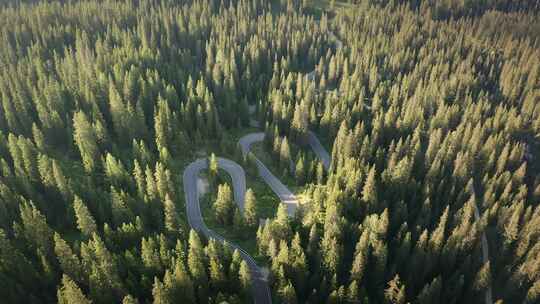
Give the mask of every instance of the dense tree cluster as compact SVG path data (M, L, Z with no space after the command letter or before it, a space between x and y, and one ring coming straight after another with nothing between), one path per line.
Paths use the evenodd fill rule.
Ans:
M218 142L229 152L237 150L227 130L249 126L249 104L255 104L267 137L265 146L283 175L294 176L298 184L307 186L296 218L288 218L286 208L280 206L275 217L259 227L256 193L248 190L242 216L233 200L232 189L225 183L220 186L215 155L209 160L215 218L226 227L246 227L257 232L257 251L267 260L274 299L281 303L449 303L482 302L487 287L492 286L494 301L536 303L540 300L540 153L540 26L536 1L349 1L356 7L318 16L310 15L307 7L319 1L207 0L181 1L157 0L105 1L10 2L0 5L0 273L0 297L7 303L222 303L243 303L249 300L250 271L239 255L218 242L202 240L187 228L180 173L199 145ZM315 131L332 151L332 164L328 173L314 155L303 148L308 130ZM482 260L482 241L485 234L490 249L488 262Z
M426 1L416 0L354 0L353 3L367 3L382 6L387 6L405 4L414 10L420 10L422 14L430 14L433 18L441 20L453 18L457 18L481 15L490 10L496 10L508 12L511 11L540 11L540 4L536 1L493 0L430 0Z
M223 137L224 128L247 125L247 98L263 94L250 82L263 83L266 73L258 71L270 56L257 53L264 47L253 41L250 47L225 39L229 34L215 29L231 29L241 15L245 21L260 14L264 19L263 4L208 1L188 3L149 1L112 1L23 3L12 1L1 9L0 90L0 272L2 298L9 303L21 302L100 303L150 301L167 303L180 300L186 303L228 302L237 303L245 298L249 273L238 254L229 252L217 243L202 244L195 235L188 236L182 198L178 192L177 161L191 156L193 144ZM253 20L237 37L245 41L258 30ZM255 227L257 220L252 201L249 225ZM273 22L269 14L268 28Z
M540 71L537 16L532 13L491 11L477 18L442 22L406 5L386 7L363 5L361 9L340 11L328 26L344 41L345 48L327 51L316 66L314 79L291 68L278 66L270 83L266 116L269 122L267 132L294 139L308 127L333 140L332 163L326 187L310 187L307 192L311 198L297 221L302 247L307 254L308 285L298 283L290 264L282 269L273 266L277 290L287 290L288 284L292 284L298 302L346 303L358 301L436 303L481 302L488 287L492 286L494 299L530 303L540 301L539 277L538 232L534 226L538 219L540 192L537 161L540 131ZM261 252L277 263L283 248L292 246L296 234L283 238L271 225L260 233L259 244ZM487 236L490 251L488 263L482 260L482 233Z

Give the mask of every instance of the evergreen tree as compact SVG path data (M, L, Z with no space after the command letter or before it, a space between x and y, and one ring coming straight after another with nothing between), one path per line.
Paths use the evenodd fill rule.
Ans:
M209 160L209 179L210 185L214 186L217 181L218 171L218 167L219 167L217 159L215 155L215 154L212 153Z
M241 285L244 291L246 291L250 288L252 280L251 273L247 264L245 261L242 261L240 265L239 272L238 272Z
M171 303L169 297L167 288L164 285L157 277L155 277L153 286L152 290L153 304L166 304Z
M246 192L245 196L244 215L246 225L252 229L258 226L259 217L257 207L256 199L254 193L252 189L248 189Z
M384 290L385 299L387 303L398 304L403 304L406 302L405 287L401 282L398 274L392 280L388 282L388 288Z
M54 239L55 245L54 250L61 268L64 273L71 278L72 278L77 282L84 282L84 271L81 262L79 258L73 251L69 245L64 241L58 233L54 233Z
M93 302L85 296L81 290L73 280L66 275L63 275L61 285L57 292L58 304L90 304Z
M195 303L194 286L192 281L188 274L182 261L179 258L176 262L173 274L174 280L174 287L171 292L172 298L177 300L183 303Z
M287 137L284 137L281 143L280 148L279 156L281 166L284 170L288 172L290 167L291 161L291 154L288 142Z
M372 212L377 210L378 206L378 197L377 193L378 193L375 167L373 166L370 170L367 177L362 190L362 200L367 206L367 210L370 210Z
M282 303L291 304L296 304L297 302L296 293L294 288L290 282L287 282L284 286L279 289L279 293L282 301Z
M77 227L85 236L90 237L93 233L97 232L97 226L95 221L93 217L84 203L78 196L75 196L73 206L75 212Z
M166 194L164 204L164 211L165 217L164 221L165 223L165 227L167 231L173 234L177 234L180 233L180 221L176 208L175 204L170 198L168 194Z
M189 239L188 264L188 268L194 280L195 286L200 286L199 290L208 282L208 278L205 270L204 261L205 261L204 254L204 250L198 235L195 231L191 230L190 232ZM199 291L199 296L201 295Z
M491 274L490 261L487 261L480 269L476 275L473 284L473 289L477 291L482 291L486 289L491 283Z
M123 304L137 304L140 302L137 299L130 295L127 295L123 298L122 303Z
M84 167L86 172L90 173L93 172L96 167L96 162L94 161L98 158L99 152L99 148L97 144L97 139L95 134L89 121L84 112L80 111L73 116L73 122L74 136L75 142L79 150Z
M235 206L232 200L232 195L230 187L226 183L218 186L218 192L216 200L214 203L214 215L217 221L223 224L229 225L232 224L234 214L234 210Z
M308 128L308 113L303 104L296 106L295 109L291 126L293 133L293 139L297 141L304 138L307 134Z

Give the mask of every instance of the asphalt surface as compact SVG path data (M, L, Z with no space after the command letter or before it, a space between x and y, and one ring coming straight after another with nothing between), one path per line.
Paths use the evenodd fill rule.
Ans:
M289 216L293 216L296 210L298 203L298 201L295 195L274 175L271 172L258 158L253 155L259 174L270 187L277 196L278 196L282 203L286 204ZM265 136L265 132L258 132L256 133L251 133L240 138L239 142L244 158L250 151L250 146L254 143L263 141Z
M208 168L208 160L204 158L198 159L187 166L183 174L183 183L185 195L186 207L188 222L191 228L204 235L208 238L211 238L223 243L239 251L241 256L246 262L250 270L252 282L251 287L251 292L255 304L272 304L270 289L266 278L262 270L250 255L237 245L229 242L221 236L208 228L204 222L200 208L199 199L199 194L197 188L197 179L200 172ZM230 174L233 184L235 201L243 210L244 199L246 188L245 173L241 166L230 160L222 158L218 158L218 166Z
M331 157L327 150L325 149L321 143L318 138L313 132L309 131L308 132L307 137L308 143L311 147L314 152L317 156L322 162L324 167L327 171L329 170L331 161Z
M238 250L250 269L252 280L251 291L255 304L272 303L270 290L265 275L250 255L237 245L229 242L206 226L203 220L198 199L197 180L200 171L207 168L207 159L198 159L190 164L184 171L183 179L188 221L193 229L203 234L208 238L213 238ZM254 154L253 156L260 175L285 205L286 203L289 216L293 216L298 204L296 197ZM246 189L245 173L241 166L234 162L223 158L218 158L218 166L230 174L233 182L235 201L243 212L244 206L244 197ZM314 133L309 130L307 138L308 143L321 161L326 170L330 168L331 157ZM249 133L240 139L239 143L244 157L249 153L251 144L263 141L265 136L265 132ZM487 237L483 232L481 242L483 263L487 263L489 256ZM493 304L491 285L487 287L485 294L485 304ZM329 31L329 38L335 42L336 48L342 48L343 44L333 33ZM260 123L254 119L250 119L250 126L259 127ZM479 209L475 203L475 220L480 220ZM307 74L309 80L315 80L315 70ZM250 109L250 115L254 113L255 108L253 105Z

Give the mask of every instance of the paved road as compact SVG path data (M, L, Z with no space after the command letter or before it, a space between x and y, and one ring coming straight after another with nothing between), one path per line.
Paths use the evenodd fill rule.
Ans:
M239 251L242 257L246 262L250 270L252 282L251 291L255 304L270 304L272 303L270 290L265 276L263 272L250 255L237 245L229 242L221 236L208 228L205 224L201 213L197 188L197 179L200 172L208 167L208 162L206 158L198 159L187 166L183 174L183 183L185 195L186 207L188 222L191 227L208 238L212 238L230 246ZM236 202L243 210L244 197L246 189L245 173L241 166L234 162L223 158L218 158L218 165L231 175L234 191L234 198Z
M278 196L282 203L286 204L289 216L293 216L296 210L298 203L295 195L274 175L271 172L258 158L253 155L254 159L260 175L270 187L277 196ZM246 157L250 150L250 146L254 143L263 141L265 136L265 132L259 132L246 135L239 140L239 144L241 148L243 156Z
M313 132L309 131L308 132L307 137L308 143L311 147L314 152L317 156L322 162L325 169L328 171L330 167L331 160L331 156L321 143L318 138Z

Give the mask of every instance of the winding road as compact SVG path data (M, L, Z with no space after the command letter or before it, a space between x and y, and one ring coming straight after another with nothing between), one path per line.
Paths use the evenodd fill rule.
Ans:
M289 216L294 216L298 203L298 201L295 195L274 175L271 172L254 154L253 158L258 169L259 174L270 187L277 196L278 196L282 203L286 204ZM256 133L251 133L240 138L239 144L245 159L250 151L251 145L256 142L261 142L264 140L265 134L264 132L258 132Z
M204 158L190 163L185 169L183 175L183 182L188 222L193 229L209 238L219 241L239 251L240 254L249 267L252 281L251 290L255 304L272 304L270 289L265 274L250 255L237 245L228 241L205 225L200 208L197 181L200 172L208 168L208 160ZM231 177L233 184L235 201L243 210L244 199L246 188L246 184L245 173L242 167L233 161L223 158L217 158L219 168L225 170Z
M251 287L252 296L256 304L272 304L271 294L265 274L249 254L237 245L228 241L205 225L200 208L197 181L200 172L208 168L208 159L198 159L187 166L183 174L183 181L188 221L189 225L195 230L209 238L214 239L232 247L240 252L241 256L246 262L250 270L252 282ZM279 198L283 204L286 204L289 216L294 216L299 202L295 196L252 152L251 156L254 160L259 174ZM234 190L234 199L242 212L244 208L244 200L246 189L246 182L245 173L242 167L233 161L223 158L218 158L218 166L231 176ZM331 157L314 133L309 130L306 137L308 143L316 155L322 162L325 169L329 170L331 162ZM248 157L252 143L264 141L265 132L254 132L240 138L239 143L244 158ZM482 248L482 259L485 264L489 261L488 242L484 231L481 242ZM333 33L329 31L329 37L335 44L338 49L343 47L342 41ZM485 292L485 304L493 304L491 284ZM309 81L314 81L316 77L316 69L306 75ZM261 125L257 120L250 118L250 126L259 128ZM475 219L480 221L480 211L475 203ZM250 114L254 114L255 106L250 106L249 110ZM370 109L372 107L365 105Z
M256 304L272 304L270 289L264 273L249 254L236 244L228 242L227 240L206 226L200 209L199 194L197 185L197 181L200 173L208 168L208 158L200 158L189 164L185 169L183 175L183 182L185 197L188 222L191 228L209 238L217 240L238 250L250 269L252 282L251 287L252 296ZM289 217L294 215L299 202L296 197L257 157L253 156L260 175L280 199L283 204L286 204ZM218 167L226 171L231 177L233 185L234 199L242 212L244 209L244 204L246 188L246 183L245 172L242 167L232 160L217 157ZM330 155L324 148L314 133L308 132L308 142L323 163L324 167L328 169L330 162ZM263 141L265 136L264 132L251 133L239 139L239 143L243 156L246 158L253 143Z
M317 156L322 162L325 169L328 171L330 167L331 161L331 156L321 143L318 138L312 131L308 131L307 136L307 140L312 149Z

